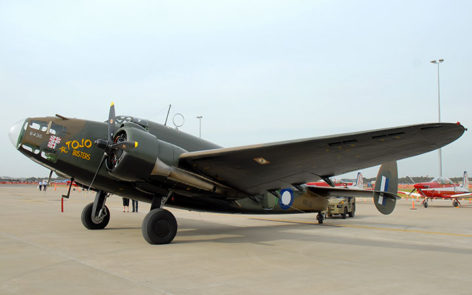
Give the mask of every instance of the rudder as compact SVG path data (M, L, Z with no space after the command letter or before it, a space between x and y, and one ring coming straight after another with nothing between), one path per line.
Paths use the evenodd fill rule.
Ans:
M376 208L383 214L387 215L391 213L395 209L398 187L398 172L397 165L396 161L383 163L380 168L376 179L374 193L373 197Z

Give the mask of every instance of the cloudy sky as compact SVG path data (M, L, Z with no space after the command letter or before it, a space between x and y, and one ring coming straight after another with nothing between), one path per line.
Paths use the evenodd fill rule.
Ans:
M472 127L471 111L472 101L471 17L472 1L315 1L174 1L16 1L0 0L0 87L2 140L0 176L48 176L48 171L14 150L6 136L10 126L21 118L59 114L66 116L101 121L106 120L110 102L115 101L117 114L128 114L164 123L168 105L172 104L172 115L178 112L185 116L185 123L181 130L198 136L198 115L202 116L202 136L206 139L227 147L438 121L437 66L430 63L432 59L445 58L440 67L442 121L453 122L459 121L468 128ZM461 176L463 170L472 170L472 137L469 130L462 138L443 149L444 176ZM400 175L438 175L437 151L398 162ZM365 176L374 177L376 168L363 171Z

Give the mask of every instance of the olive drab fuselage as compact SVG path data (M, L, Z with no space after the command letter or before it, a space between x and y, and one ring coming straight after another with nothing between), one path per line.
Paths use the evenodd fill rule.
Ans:
M139 142L138 147L121 159L119 166L111 167L109 160L101 168L93 184L93 189L146 202L152 202L153 196L167 196L170 190L174 194L166 201L168 206L204 211L246 213L280 213L319 212L326 209L328 202L326 198L315 195L305 190L292 190L292 203L286 208L281 202L280 190L257 195L249 195L243 192L222 189L218 191L210 188L206 189L204 181L178 168L180 154L187 152L216 149L221 147L202 139L160 124L131 117L119 116L116 120L116 134L125 129L128 137ZM66 178L74 178L76 182L85 187L90 184L103 156L104 151L96 146L95 140L107 137L107 123L61 117L46 117L28 118L21 124L16 147L22 153L36 162ZM180 173L174 178L168 176L172 173Z

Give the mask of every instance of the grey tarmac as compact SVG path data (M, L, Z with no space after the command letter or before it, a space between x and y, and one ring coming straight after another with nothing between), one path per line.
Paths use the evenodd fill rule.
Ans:
M401 200L392 214L387 216L378 213L370 200L358 200L356 217L347 219L335 218L326 220L324 225L315 224L315 214L265 215L235 215L192 212L170 208L179 225L177 236L170 245L149 245L141 236L141 223L149 208L149 204L140 203L140 213L123 213L121 197L111 196L106 203L111 212L111 220L106 229L93 231L84 228L79 220L83 207L93 201L94 193L77 190L64 202L65 212L61 213L60 195L66 193L66 187L51 188L46 192L40 192L33 185L0 185L0 294L272 294L471 294L472 254L472 204L466 199L461 208L452 208L450 201L434 201L427 210L415 202L416 210L411 210L412 200Z

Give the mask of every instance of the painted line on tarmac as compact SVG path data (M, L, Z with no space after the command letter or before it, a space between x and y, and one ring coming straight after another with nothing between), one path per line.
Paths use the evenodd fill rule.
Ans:
M348 227L353 228L366 229L386 231L401 232L416 233L434 235L454 236L459 237L463 237L472 238L472 234L463 234L457 233L441 232L429 231L409 229L393 228L382 227L368 226L352 224L330 224L326 226L341 227ZM250 218L256 220L267 221L280 222L300 224L316 224L318 223L305 221L289 220L280 219L258 218Z

